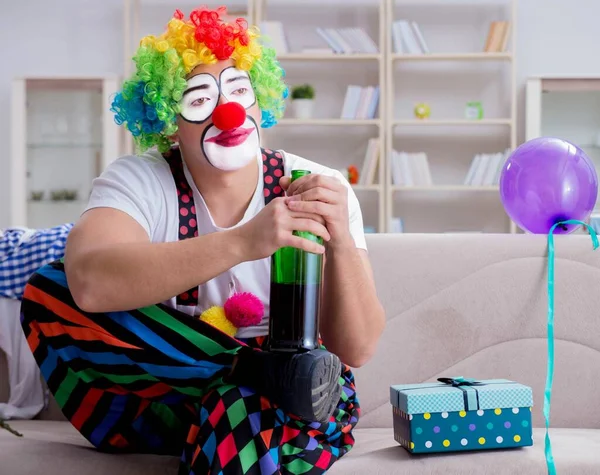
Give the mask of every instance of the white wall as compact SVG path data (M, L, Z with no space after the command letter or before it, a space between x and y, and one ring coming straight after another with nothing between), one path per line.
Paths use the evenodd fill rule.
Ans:
M8 225L8 191L10 91L10 82L13 77L27 75L109 74L120 73L122 69L122 0L17 0L3 0L0 18L0 48L2 63L0 70L0 143L4 144L5 153L0 158L0 227ZM597 22L600 17L600 3L596 0L519 0L517 32L517 56L519 91L519 141L524 139L524 81L528 76L549 75L600 75L600 29Z

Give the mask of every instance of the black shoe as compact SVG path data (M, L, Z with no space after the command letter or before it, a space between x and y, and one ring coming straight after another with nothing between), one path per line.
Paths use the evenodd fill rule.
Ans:
M251 387L285 411L309 421L327 422L339 403L342 389L340 382L342 366L337 356L325 350L317 349L309 352L290 355L266 352L240 353L238 362L231 378L232 382Z

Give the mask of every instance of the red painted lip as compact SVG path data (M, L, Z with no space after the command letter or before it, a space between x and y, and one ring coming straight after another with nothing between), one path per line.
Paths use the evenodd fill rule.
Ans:
M243 143L247 138L254 130L254 128L244 128L240 127L227 131L223 131L218 135L210 138L205 141L212 142L224 147L231 147L239 145Z

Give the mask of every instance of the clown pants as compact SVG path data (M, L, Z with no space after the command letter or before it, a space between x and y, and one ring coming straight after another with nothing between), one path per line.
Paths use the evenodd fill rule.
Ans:
M22 309L22 325L30 347L48 385L62 411L74 427L100 451L146 453L181 456L179 474L322 474L355 445L352 432L360 413L352 372L346 367L341 375L345 386L338 406L328 423L304 421L285 413L249 388L226 384L223 379L230 371L235 355L244 347L260 348L261 339L236 340L198 319L162 305L157 305L126 312L87 313L77 307L68 289L63 264L57 261L38 269L25 288Z

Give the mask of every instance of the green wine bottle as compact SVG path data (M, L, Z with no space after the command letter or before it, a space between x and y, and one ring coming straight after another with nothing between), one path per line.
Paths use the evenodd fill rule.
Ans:
M311 351L319 346L319 323L323 266L323 256L319 254L314 254L292 247L284 247L275 252L271 261L270 310L268 347L270 351L293 352ZM309 232L294 231L294 235L322 244L324 239ZM301 177L310 174L308 170L293 170L291 178L292 182Z

